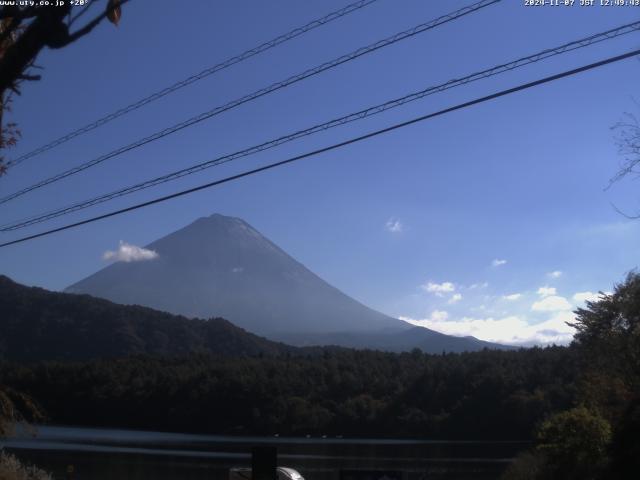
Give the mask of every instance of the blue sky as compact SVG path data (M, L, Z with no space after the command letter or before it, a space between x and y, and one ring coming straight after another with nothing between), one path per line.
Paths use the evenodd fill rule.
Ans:
M611 126L635 108L640 62L633 59L454 113L318 157L163 204L0 250L0 272L22 283L58 290L105 266L103 252L116 249L120 241L142 246L203 216L217 212L243 218L324 279L374 309L449 333L472 334L483 339L518 342L566 342L572 333L563 323L591 292L608 291L638 264L640 226L615 212L612 203L631 214L640 210L638 182L624 181L605 191L620 162ZM413 91L639 19L639 7L525 7L520 0L507 1L346 64L1 206L3 223L42 212L249 146ZM345 5L347 1L238 1L198 2L132 2L124 7L120 27L102 24L91 36L61 51L45 51L38 60L44 80L24 85L23 95L15 100L13 115L24 135L14 154L23 153L187 76ZM0 194L7 194L151 133L382 38L471 3L460 1L380 0L369 7L189 87L17 167L0 180ZM3 241L175 191L302 152L556 72L638 48L640 35L636 33L434 96L380 115L42 225L0 236Z

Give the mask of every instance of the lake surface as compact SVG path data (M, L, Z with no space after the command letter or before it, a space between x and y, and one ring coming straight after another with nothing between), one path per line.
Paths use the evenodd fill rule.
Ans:
M67 465L75 465L76 480L227 480L229 468L237 466L251 466L251 446L268 445L278 447L278 465L295 468L308 480L340 480L340 472L348 470L402 472L402 480L454 479L458 480L497 479L517 452L527 447L527 442L460 442L376 439L251 437L182 434L125 430L62 427L40 427L32 431L20 431L13 438L0 440L0 445L23 460L52 472L55 478L64 480Z

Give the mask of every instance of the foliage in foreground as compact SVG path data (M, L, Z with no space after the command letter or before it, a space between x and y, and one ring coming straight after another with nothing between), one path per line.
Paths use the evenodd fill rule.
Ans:
M44 418L40 409L33 399L22 393L0 385L0 437L5 436L12 432L12 429L15 423L27 421L36 422L42 421Z
M576 311L575 325L577 332L572 347L576 352L579 367L575 382L575 408L555 413L536 428L537 445L535 449L520 456L503 476L505 480L561 479L565 480L614 479L635 479L640 471L640 275L632 272L622 284L617 285L613 294L601 297L599 301L587 302L587 306Z
M553 478L576 478L585 479L598 478L599 474L603 471L607 461L607 452L611 439L611 428L608 421L584 407L579 407L555 414L541 424L537 432L537 450L545 455Z
M46 472L34 466L28 466L23 464L14 456L0 451L0 480L52 480L52 477Z

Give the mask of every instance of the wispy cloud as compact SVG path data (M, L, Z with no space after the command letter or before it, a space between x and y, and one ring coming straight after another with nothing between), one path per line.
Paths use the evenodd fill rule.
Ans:
M504 265L508 262L507 261L506 259L494 259L492 262L492 266L495 267L499 267Z
M576 330L565 322L571 322L574 318L571 312L559 312L552 315L548 320L535 324L530 324L524 316L514 315L497 318L490 317L484 318L464 317L458 320L450 319L448 315L441 315L447 312L433 311L429 318L422 319L400 318L415 325L426 327L445 334L460 336L472 336L487 341L519 345L542 344L566 344L570 342Z
M158 253L154 251L126 243L126 242L120 240L118 249L114 251L109 250L104 252L103 257L104 261L128 262L145 261L152 260L158 257Z
M552 295L556 295L556 288L554 287L543 286L538 289L537 292L541 297L551 296Z
M449 317L448 312L443 310L433 310L429 316L429 317L422 319L416 319L405 317L399 316L400 319L408 322L418 326L429 326L434 323L446 322Z
M403 231L403 225L400 221L400 220L393 218L391 218L386 222L385 226L386 230L393 233L398 233Z
M502 297L504 300L511 301L515 301L519 300L522 296L522 294L520 293L515 293L513 294L505 295Z
M566 292L559 293L559 289L551 285L553 279L564 278L565 273L560 270L549 270L544 274L550 283L533 288L515 289L511 291L495 292L496 282L492 283L491 291L485 289L488 285L484 283L469 284L450 281L437 282L431 281L421 285L421 289L438 298L422 299L433 303L424 316L415 313L399 317L410 323L428 328L445 334L461 336L471 336L488 341L526 346L552 344L568 344L573 338L576 329L568 323L575 322L575 309L586 301L597 301L602 299L602 293L572 290L573 293L565 296ZM496 258L494 265L499 266L507 262Z
M444 282L439 284L433 282L429 282L426 284L421 286L422 289L429 293L434 294L438 296L442 296L446 293L451 293L455 291L455 285L451 282Z
M454 304L462 300L463 296L459 293L454 293L450 298L447 303L450 304Z
M435 310L431 313L430 320L431 321L438 322L442 322L447 320L449 316L448 312L441 310Z

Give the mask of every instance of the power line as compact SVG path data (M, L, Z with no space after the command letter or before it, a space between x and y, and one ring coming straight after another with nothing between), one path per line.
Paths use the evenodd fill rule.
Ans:
M390 132L407 126L491 100L567 77L636 56L640 54L640 48L629 52L557 74L523 84L463 103L432 113L418 117L341 142L309 152L234 175L185 190L104 214L63 226L0 244L0 248L34 239L87 224L176 198L255 174L311 157Z
M36 224L96 205L129 194L161 184L257 153L270 149L291 141L345 124L360 120L449 89L503 73L558 55L582 48L623 35L640 30L640 21L599 33L549 49L503 64L409 94L311 127L226 155L167 174L96 197L48 212L0 226L0 232L12 231Z
M118 118L142 107L176 91L223 70L293 39L310 31L347 15L378 1L379 0L359 0L340 9L292 30L275 38L215 65L207 68L196 74L190 76L139 100L68 133L17 158L8 162L6 166L9 168L54 148L76 137L89 132Z
M103 155L59 174L55 175L0 199L0 205L32 191L78 173L119 155L135 149L198 123L268 94L323 72L372 52L396 43L455 20L503 0L482 0L478 2L409 29L401 32L315 67L242 97L164 129L144 138Z

